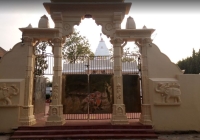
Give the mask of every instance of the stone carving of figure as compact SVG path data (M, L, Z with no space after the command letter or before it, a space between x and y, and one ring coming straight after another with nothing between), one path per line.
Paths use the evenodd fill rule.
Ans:
M158 83L157 87L155 89L156 92L161 93L162 97L163 96L165 104L166 103L168 103L170 98L173 98L175 103L180 103L181 101L180 97L181 93L180 89L180 85L176 83Z
M0 95L0 101L4 101L6 105L12 105L12 103L11 99L12 95L17 95L19 91L19 89L14 85L13 85L9 87L6 86L6 84L5 82L1 88L0 86L0 92L1 90Z

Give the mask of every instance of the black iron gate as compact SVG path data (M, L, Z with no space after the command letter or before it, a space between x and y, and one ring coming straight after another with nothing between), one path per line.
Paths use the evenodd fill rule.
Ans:
M113 61L112 57L108 56L99 56L97 57L83 57L76 63L65 63L63 66L63 102L64 112L66 119L84 120L88 119L92 120L101 119L110 119L111 117L112 106L113 102L112 87L113 65ZM139 72L136 61L135 56L123 56L122 61L122 66L124 90L124 103L126 107L127 117L130 119L138 119L140 115L141 109L140 85L139 76Z
M75 63L63 62L63 82L62 96L63 110L66 119L71 120L84 120L91 119L89 120L110 119L111 115L113 101L112 96L112 87L113 65L113 58L110 56L94 56L92 57L82 56ZM139 119L140 114L141 110L141 101L140 86L138 64L136 56L127 55L122 57L122 67L124 92L124 102L126 109L128 119ZM44 71L43 75L53 75L53 66L54 58L52 54L45 54L44 60L47 62L48 68Z
M63 88L63 105L65 117L67 119L73 119L85 120L89 119L91 120L106 119L110 119L111 117L113 100L112 85L112 79L113 75L95 75L93 74L89 76L90 81L88 85L87 82L87 75L79 74L77 75L63 75L63 77L65 85ZM138 75L123 75L124 95L124 103L126 107L126 110L128 119L139 119L141 108L140 89ZM89 91L88 89L89 86Z

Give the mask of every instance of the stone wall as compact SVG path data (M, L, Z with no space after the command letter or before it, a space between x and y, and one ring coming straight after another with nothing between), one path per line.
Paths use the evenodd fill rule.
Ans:
M25 78L26 74L27 62L28 47L25 45L21 45L21 43L17 43L11 50L4 55L4 56L0 61L0 125L0 132L11 132L13 128L19 127L20 123L20 121L19 123L20 118L23 114L22 112L22 108L23 108L26 96L25 93Z
M25 78L26 71L27 65L27 61L28 49L29 48L24 45L21 45L21 43L17 43L10 51L6 53L2 59L0 61L0 79L21 79Z
M156 45L151 45L153 46L148 47L148 51L147 56L148 60L149 82L148 86L149 92L149 97L151 108L152 123L153 127L156 131L187 131L191 130L200 131L200 95L199 97L200 91L200 75L194 74L190 75L186 74L182 74L181 70L173 63L170 60L166 55L162 54Z
M0 48L0 58L1 58L6 54L4 53L8 52L1 47Z

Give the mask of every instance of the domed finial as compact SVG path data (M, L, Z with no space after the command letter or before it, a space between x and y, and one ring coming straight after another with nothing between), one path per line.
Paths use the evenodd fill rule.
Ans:
M147 29L147 28L144 24L143 29Z
M38 28L49 28L49 21L47 16L45 15L41 17L38 24Z
M126 27L126 29L136 29L136 27L134 19L130 16L127 18Z

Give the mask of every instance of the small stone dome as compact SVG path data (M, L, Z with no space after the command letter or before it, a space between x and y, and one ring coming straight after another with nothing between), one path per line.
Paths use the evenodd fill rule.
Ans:
M129 18L127 18L126 27L126 29L136 29L136 27L135 22L133 18L129 16Z
M38 28L49 28L49 21L47 16L45 15L41 17L38 24Z
M147 29L147 28L144 24L143 29Z

